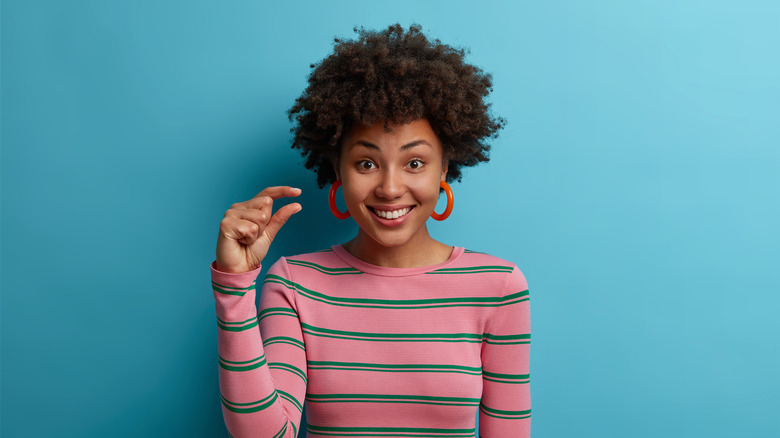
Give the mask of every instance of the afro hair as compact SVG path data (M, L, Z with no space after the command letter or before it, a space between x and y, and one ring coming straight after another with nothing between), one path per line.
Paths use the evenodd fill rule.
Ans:
M397 23L382 31L376 31L354 28L358 39L350 40L335 39L333 54L316 64L312 64L307 87L288 112L293 134L292 147L300 149L307 168L316 171L318 185L322 187L336 180L333 163L338 157L342 138L354 123L370 126L382 122L387 129L390 124L404 124L422 118L427 119L442 143L444 157L448 160L447 181L461 180L461 168L488 161L490 147L485 140L495 138L506 122L503 118L491 116L485 99L492 90L491 75L464 61L466 51L426 38L420 25L411 25L407 31Z

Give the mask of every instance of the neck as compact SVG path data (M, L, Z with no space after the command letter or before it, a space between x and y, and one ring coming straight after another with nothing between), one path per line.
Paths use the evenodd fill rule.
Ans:
M379 266L399 268L409 268L433 265L447 261L451 255L453 248L435 240L428 234L427 229L412 240L398 246L389 247L381 245L361 230L356 237L343 245L346 250L356 257L368 263Z

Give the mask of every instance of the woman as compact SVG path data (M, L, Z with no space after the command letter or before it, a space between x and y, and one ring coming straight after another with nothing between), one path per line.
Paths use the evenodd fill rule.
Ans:
M460 180L462 166L472 166L488 159L485 139L494 137L504 122L490 116L483 100L491 88L490 76L463 61L463 52L424 37L418 25L406 31L396 24L383 32L357 30L357 40L337 41L333 54L314 67L306 90L289 112L295 122L293 147L301 148L307 167L316 171L320 187L332 182L331 207L337 216L351 216L360 228L354 239L324 251L279 259L267 272L260 298L260 313L255 307L255 279L273 238L290 216L302 209L299 203L285 205L272 214L273 200L300 195L299 188L269 187L251 200L231 206L221 224L212 276L218 317L220 381L224 418L232 436L296 437L304 400L307 404L307 437L474 437L477 411L481 438L530 436L529 346L530 328L527 285L523 275L511 262L438 242L429 235L426 220L448 215L453 203L447 181ZM448 209L442 216L434 211L441 188L448 192ZM338 212L332 197L340 184L348 212Z

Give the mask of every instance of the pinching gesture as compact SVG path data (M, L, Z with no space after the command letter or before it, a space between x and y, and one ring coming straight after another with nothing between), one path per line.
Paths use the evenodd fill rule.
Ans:
M283 206L273 213L273 201L283 197L298 197L301 193L300 189L287 186L279 186L266 188L250 200L232 205L221 220L216 253L216 267L220 272L239 273L250 271L258 267L266 255L274 238L279 230L292 215L300 211L303 207L298 203L294 203Z

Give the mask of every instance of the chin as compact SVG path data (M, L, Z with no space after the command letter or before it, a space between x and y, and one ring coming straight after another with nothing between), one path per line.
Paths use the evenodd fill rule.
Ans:
M389 249L402 247L415 241L418 233L410 233L409 230L394 230L390 231L386 230L368 229L370 230L364 230L364 235L369 239L378 245Z

